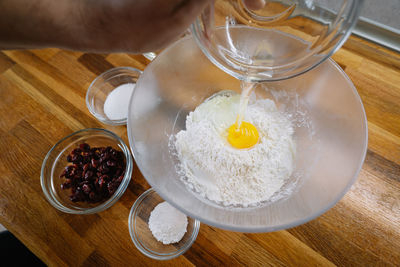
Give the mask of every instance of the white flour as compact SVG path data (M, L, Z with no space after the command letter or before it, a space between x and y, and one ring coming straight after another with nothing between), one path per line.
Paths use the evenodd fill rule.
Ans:
M188 223L187 216L176 209L166 202L161 202L163 203L158 204L151 213L148 224L151 231L154 237L160 242L166 245L167 244L176 243L180 241L186 232Z
M226 139L226 129L235 122L237 108L239 101L239 96L218 95L203 103L186 117L186 129L179 132L176 136L175 146L180 162L180 170L182 174L182 179L189 188L198 192L201 196L226 206L252 206L268 200L279 191L292 173L294 166L295 145L292 138L293 128L291 123L286 116L278 111L273 101L269 100L250 101L244 120L251 123L258 129L260 136L259 142L252 148L247 150L239 150L230 146Z

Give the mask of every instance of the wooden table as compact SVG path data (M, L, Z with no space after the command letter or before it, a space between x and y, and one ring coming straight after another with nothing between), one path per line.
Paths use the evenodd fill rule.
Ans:
M27 51L0 51L0 222L48 265L97 265L226 265L339 265L343 266L400 265L400 55L352 36L333 57L352 79L363 101L368 118L369 136L368 152L363 168L355 185L336 206L320 217L306 224L284 231L262 234L247 234L225 231L202 224L197 240L184 256L165 262L158 262L142 255L135 247L130 238L128 230L128 213L135 199L149 187L136 166L128 189L121 199L111 208L98 214L83 216L64 214L53 208L45 199L40 186L40 170L43 158L53 144L66 135L80 129L90 127L102 127L117 132L127 143L126 126L110 127L101 124L92 117L85 106L85 93L91 81L100 73L115 66L132 66L143 70L148 62L144 57L121 54L99 55L65 51L54 49Z

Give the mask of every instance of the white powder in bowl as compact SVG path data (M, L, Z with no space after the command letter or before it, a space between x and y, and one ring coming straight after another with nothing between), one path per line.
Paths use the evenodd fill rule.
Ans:
M127 83L121 85L117 87L108 95L104 104L104 112L107 117L111 120L119 120L126 119L128 114L128 107L130 98L135 87L135 83Z
M187 216L176 209L166 202L162 202L155 207L151 213L148 224L151 231L154 237L160 242L166 245L172 243L176 243L180 241L186 232L188 223Z
M203 103L186 117L186 129L177 133L175 145L180 162L179 170L183 180L188 187L198 193L203 197L226 206L240 206L244 207L257 205L261 202L269 200L280 191L293 172L295 155L295 144L293 140L293 127L291 122L284 114L279 111L272 100L265 99L250 101L243 121L251 123L258 129L260 137L259 142L253 147L249 149L235 149L226 140L228 127L235 122L239 103L240 95L229 96L225 95L218 95Z

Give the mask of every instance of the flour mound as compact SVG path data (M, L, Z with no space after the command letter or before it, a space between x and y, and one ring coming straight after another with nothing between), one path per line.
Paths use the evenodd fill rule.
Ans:
M151 213L148 224L151 231L154 237L160 242L166 245L179 242L183 237L187 230L188 221L187 216L176 209L166 202L161 202L163 203L158 204Z
M201 111L205 102L188 115L186 119L186 129L177 133L175 146L180 163L181 178L189 188L195 191L205 198L226 206L253 206L268 200L279 191L292 174L294 166L295 146L293 140L293 126L289 119L282 113L278 111L273 101L263 99L249 103L244 120L251 123L258 129L260 137L259 141L253 148L240 150L232 147L226 140L226 135L219 130L222 123L225 127L234 123L235 114L228 116L227 122L215 121L209 114L205 117ZM225 101L237 101L234 97L220 95L213 98L208 101L215 101L215 105ZM213 102L206 105L213 105Z

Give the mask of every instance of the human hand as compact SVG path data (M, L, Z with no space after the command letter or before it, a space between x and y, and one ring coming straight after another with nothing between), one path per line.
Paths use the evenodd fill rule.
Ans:
M166 46L180 36L188 27L196 17L211 0L56 0L0 0L0 49L15 49L52 47L95 52L125 52L140 53L157 50Z
M85 30L77 49L82 50L89 50L111 52L128 52L141 53L158 50L165 47L180 36L189 26L211 0L102 0L98 1L84 0L85 3L81 12L81 16L84 23Z
M110 52L128 52L141 53L155 51L165 47L184 33L184 32L198 15L201 13L207 4L212 4L213 0L106 0L102 0L94 2L90 0L85 0L84 8L81 15L86 29L86 35L81 37L85 42L81 44L80 50L90 50ZM243 0L244 4L249 8L256 10L265 7L265 0Z

